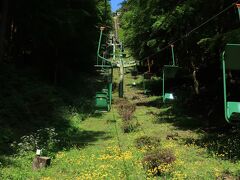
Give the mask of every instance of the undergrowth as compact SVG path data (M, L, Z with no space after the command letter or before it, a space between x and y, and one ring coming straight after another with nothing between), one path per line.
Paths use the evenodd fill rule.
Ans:
M144 167L146 170L148 175L151 176L163 176L171 173L172 169L172 165L176 158L171 149L157 149L146 153L142 162Z
M94 99L92 98L94 93L94 81L91 81L80 74L75 77L81 84L81 86L73 82L69 82L64 86L57 86L52 83L47 81L35 72L26 70L19 70L15 67L4 63L0 68L0 81L1 85L0 94L0 147L0 155L9 155L16 153L19 155L24 154L25 151L34 151L38 147L47 149L47 153L53 153L59 148L56 144L61 136L61 149L67 146L70 146L71 138L77 134L80 134L79 129L76 129L76 125L88 117L93 111ZM85 87L91 90L89 91L85 91Z
M121 99L117 101L117 106L118 112L122 119L122 129L124 133L129 133L134 131L140 126L138 122L134 120L134 113L136 109L136 105L131 103L131 102L126 99Z
M148 136L144 135L146 136L142 136L136 139L135 140L135 144L138 149L149 149L149 150L157 148L157 147L161 146L161 142L160 138L156 137L152 137Z

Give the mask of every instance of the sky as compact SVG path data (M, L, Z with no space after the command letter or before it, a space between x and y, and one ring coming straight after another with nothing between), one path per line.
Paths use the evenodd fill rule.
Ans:
M111 5L113 13L114 12L120 7L119 4L120 3L124 0L111 0Z

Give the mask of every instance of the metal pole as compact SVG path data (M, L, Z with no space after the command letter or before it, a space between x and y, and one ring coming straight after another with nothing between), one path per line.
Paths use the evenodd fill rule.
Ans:
M100 29L100 35L98 44L97 57L97 66L99 64L98 60L99 60L100 46L101 47L102 36L104 28L102 26Z
M171 45L172 59L172 65L175 66L175 60L174 49L174 45Z
M123 98L124 92L124 67L122 58L120 56L120 75L119 90L119 97L122 98Z
M108 90L109 94L109 103L111 109L112 99L112 90L113 76L113 68L111 68L111 78L109 84ZM109 108L109 110L110 110L110 109Z
M113 46L113 59L115 62L116 57L116 53L115 55L116 51L116 47L114 46L116 46L114 41Z
M162 92L163 102L165 102L165 80L164 67L163 69L163 74L162 79L163 77L162 82Z
M226 121L229 122L228 116L227 113L227 95L226 80L226 73L225 60L224 56L225 52L222 53L222 58L221 56L222 60L223 75L223 88L224 92L223 90L224 96L224 112Z

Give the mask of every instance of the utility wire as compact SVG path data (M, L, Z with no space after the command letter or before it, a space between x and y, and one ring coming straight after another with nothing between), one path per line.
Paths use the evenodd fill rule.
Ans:
M220 15L222 14L234 6L238 3L240 3L240 0L237 1L228 6L220 12L216 14L207 20L205 21L201 24L190 31L183 36L182 36L179 38L175 40L168 43L169 44L159 50L158 52L151 55L143 59L142 60L142 61L146 59L156 55L163 51L172 45L173 45L179 41L183 40L184 39L189 37L190 35L191 34L205 25L216 18Z

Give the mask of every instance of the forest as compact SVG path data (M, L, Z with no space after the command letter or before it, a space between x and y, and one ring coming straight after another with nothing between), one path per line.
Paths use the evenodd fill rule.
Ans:
M240 133L239 129L240 99L239 93L240 89L240 0L176 0L122 0L117 11L112 10L114 0L20 0L0 0L0 175L0 179L39 179L43 180L62 179L208 179L240 179ZM229 63L231 59L236 59L233 63Z
M104 1L65 0L57 1L34 1L26 0L20 1L10 0L2 0L1 2L0 57L1 66L0 80L1 86L0 97L1 101L0 124L0 153L10 153L9 148L10 143L24 135L41 128L61 126L62 129L56 129L67 138L67 131L71 130L71 126L64 116L68 116L69 114L79 112L83 118L91 112L92 103L91 99L94 93L94 82L88 82L94 74L94 66L96 54L98 34L98 27L102 24L111 24L111 17L110 7L109 3L106 10Z
M142 71L147 71L148 61L150 61L151 71L159 75L163 65L171 63L171 45L174 45L176 64L185 70L182 75L186 79L177 79L175 84L184 86L183 91L186 91L185 85L189 87L189 92L193 94L193 97L186 96L186 105L194 106L200 114L207 114L213 118L221 119L223 108L221 101L223 100L222 95L222 74L220 57L227 43L239 43L240 39L239 32L239 21L238 10L235 6L236 1L213 1L209 2L203 0L199 1L189 0L176 2L172 1L150 0L146 2L138 0L123 1L122 11L124 12L121 17L121 25L123 30L122 35L126 46L130 48L133 56L140 61L143 67ZM234 99L239 101L239 96Z

